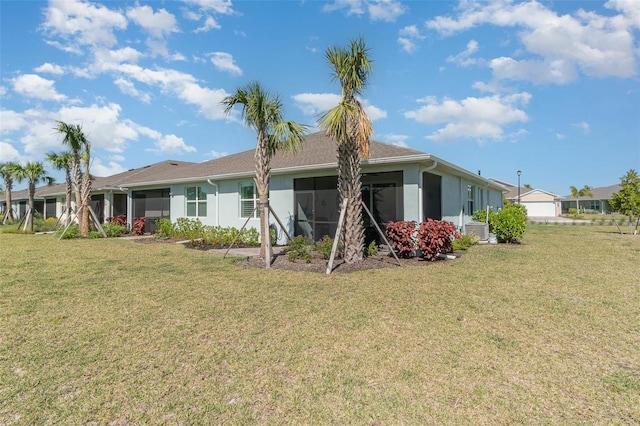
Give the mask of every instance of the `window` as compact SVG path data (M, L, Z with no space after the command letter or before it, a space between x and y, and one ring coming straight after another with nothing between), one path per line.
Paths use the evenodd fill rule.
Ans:
M206 189L202 187L186 187L186 194L187 216L190 217L207 217L207 196Z
M247 218L251 217L255 218L258 217L258 212L255 208L259 201L257 191L255 185L252 183L240 183L240 218Z
M468 215L472 215L474 211L474 197L475 187L472 185L467 185L467 213Z

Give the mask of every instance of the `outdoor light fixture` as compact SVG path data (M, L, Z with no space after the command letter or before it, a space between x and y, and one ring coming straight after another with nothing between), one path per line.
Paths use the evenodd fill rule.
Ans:
M520 203L520 182L521 170L519 170L517 171L518 181L518 192L517 199L519 205Z

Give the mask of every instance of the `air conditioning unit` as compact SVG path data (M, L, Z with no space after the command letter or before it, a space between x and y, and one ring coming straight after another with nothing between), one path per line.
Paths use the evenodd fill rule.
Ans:
M473 233L478 236L481 241L485 241L489 239L489 228L487 223L481 222L470 222L465 225L465 234L469 234Z

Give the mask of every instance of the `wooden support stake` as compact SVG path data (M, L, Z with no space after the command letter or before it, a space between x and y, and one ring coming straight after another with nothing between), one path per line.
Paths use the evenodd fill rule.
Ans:
M331 274L334 260L337 249L338 244L340 237L345 215L348 200L345 198L342 203L338 224L335 236L329 261L326 270L326 274Z
M386 238L386 237L379 227L372 214L364 202L362 202L362 205L365 210L366 211L379 234L385 242L386 243L397 262L399 266L403 266L402 265L397 256L395 252L395 251Z

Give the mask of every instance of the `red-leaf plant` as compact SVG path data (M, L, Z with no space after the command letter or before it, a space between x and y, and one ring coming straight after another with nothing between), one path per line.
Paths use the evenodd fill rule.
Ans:
M385 233L390 242L392 247L399 257L406 258L414 257L416 244L414 234L416 227L416 221L399 221L395 222L389 221L385 228Z
M107 218L107 221L122 226L127 226L127 216L123 214L112 217Z
M434 220L429 218L427 221L421 223L417 234L418 246L422 252L422 256L425 260L434 261L438 259L437 255L441 253L452 252L452 238L459 238L459 234L456 229L453 223L441 220Z
M140 217L138 218L134 218L133 224L132 231L135 235L143 235L146 218L144 217Z

